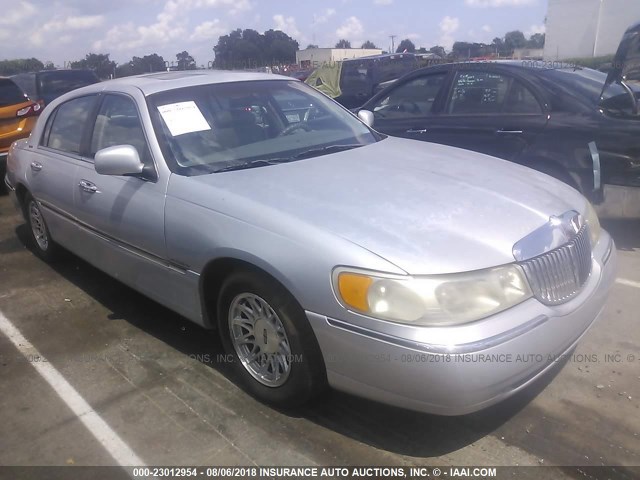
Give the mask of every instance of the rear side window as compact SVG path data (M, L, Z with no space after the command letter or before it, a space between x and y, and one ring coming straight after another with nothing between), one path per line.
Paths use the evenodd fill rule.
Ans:
M448 108L448 114L541 114L542 110L534 95L519 81L508 75L486 71L464 71L457 74L450 96Z
M24 103L27 99L25 95L22 91L12 80L8 79L0 79L0 107L8 106L16 104Z
M43 144L48 147L70 153L79 153L84 130L96 100L96 96L87 96L71 100L59 106L49 120L50 124L46 128L46 133Z

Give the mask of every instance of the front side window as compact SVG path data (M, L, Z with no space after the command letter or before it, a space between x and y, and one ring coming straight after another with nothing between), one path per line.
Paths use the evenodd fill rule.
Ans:
M422 76L411 80L393 89L389 95L379 101L373 108L375 119L380 120L397 119L425 117L431 115L433 105L438 95L444 84L447 73L445 72Z
M149 163L150 157L149 150L135 103L132 99L121 95L107 95L101 105L97 117L91 140L91 157L95 156L96 152L102 149L118 145L130 145L135 147L141 160L145 163Z
M508 75L487 71L462 71L456 75L448 104L448 113L456 115L493 114L541 114L542 110L534 95L522 82Z
M342 149L354 148L376 142L378 137L350 113L317 91L299 82L275 80L204 85L171 90L149 96L149 108L157 137L169 166L176 174L191 175L291 161L318 156Z
M81 143L84 130L96 100L96 96L86 96L71 100L59 106L50 118L50 123L47 127L43 143L45 146L62 151L76 154L80 152Z

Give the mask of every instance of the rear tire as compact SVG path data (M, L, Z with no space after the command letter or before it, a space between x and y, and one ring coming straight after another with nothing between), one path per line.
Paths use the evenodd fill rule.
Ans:
M52 261L56 258L59 251L59 247L52 239L47 225L38 202L28 193L24 197L23 208L29 234L30 242L35 254L42 259L48 262Z
M233 355L233 373L245 390L260 400L278 407L289 408L302 405L323 391L326 386L326 372L318 343L303 310L290 293L272 278L257 272L243 270L234 272L224 281L218 301L218 324L222 343L227 354Z

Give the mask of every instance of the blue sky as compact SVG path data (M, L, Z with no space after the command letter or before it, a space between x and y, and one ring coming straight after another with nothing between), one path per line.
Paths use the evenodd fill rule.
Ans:
M419 47L442 45L449 50L455 40L489 42L495 37L517 28L528 35L543 32L548 0L325 0L321 2L300 0L0 0L0 59L34 57L62 66L68 61L80 59L87 53L108 53L120 64L135 56L158 53L171 62L182 49L190 52L200 66L214 59L212 49L219 37L236 28L252 28L261 32L270 28L281 29L297 40L303 48L310 43L330 47L341 38L349 39L354 47L358 47L366 40L372 40L379 48L388 49L390 45L389 35L397 35L396 43L408 37Z

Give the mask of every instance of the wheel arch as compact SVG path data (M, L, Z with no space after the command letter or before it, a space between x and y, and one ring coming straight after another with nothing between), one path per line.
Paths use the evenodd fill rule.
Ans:
M252 271L266 276L279 284L293 297L300 307L304 310L300 301L300 297L293 284L283 273L264 260L247 253L232 250L228 250L207 262L200 275L199 286L199 293L204 323L207 328L217 329L217 310L219 295L225 279L232 273L238 270Z

